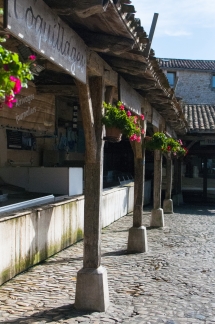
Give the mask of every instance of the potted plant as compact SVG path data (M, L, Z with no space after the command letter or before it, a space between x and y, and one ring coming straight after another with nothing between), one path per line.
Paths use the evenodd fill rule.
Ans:
M144 144L146 149L153 151L156 150L160 150L165 151L167 148L167 137L164 133L160 132L155 132L151 138L147 137L146 136L145 144Z
M122 134L127 137L132 141L141 142L141 134L144 134L144 131L141 126L141 121L144 120L144 115L136 116L132 116L130 110L126 111L124 105L120 101L115 105L108 103L103 102L103 106L105 111L102 121L103 125L105 125L106 129L106 135L104 139L108 141L115 142L119 142L121 139Z
M183 148L183 144L181 140L176 140L170 137L167 137L164 133L160 132L155 132L151 138L147 137L144 139L146 139L144 144L145 148L152 151L155 150L161 150L162 152L167 154L167 156L172 157L170 156L177 157L182 157L186 155L188 151L184 146Z

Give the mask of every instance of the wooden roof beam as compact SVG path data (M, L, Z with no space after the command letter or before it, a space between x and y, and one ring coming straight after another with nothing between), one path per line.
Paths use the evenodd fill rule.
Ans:
M114 68L117 72L126 74L143 76L145 71L147 67L147 63L125 59L121 57L118 57L105 55L104 59Z
M103 76L104 78L105 85L110 86L112 86L116 88L118 87L118 76L116 72L112 70L112 68L96 53L94 51L88 50L87 53L87 60L88 72L90 76Z
M122 53L127 52L133 49L135 42L133 39L126 38L110 35L98 33L95 33L87 31L78 31L79 34L82 38L88 47L96 52L106 53L111 52L119 55Z
M75 12L79 17L84 18L88 17L92 15L104 12L108 6L109 0L81 0L83 1L77 0L69 0L71 1L65 0L44 0L48 6L52 8L58 15L70 15Z
M57 85L39 85L36 87L37 91L38 94L42 94L46 93L53 94L57 96L67 96L78 97L78 93L76 85L66 85L61 84Z

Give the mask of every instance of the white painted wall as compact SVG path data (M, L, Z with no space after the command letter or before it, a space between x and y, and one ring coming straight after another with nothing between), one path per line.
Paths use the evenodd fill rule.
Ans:
M0 169L0 176L6 183L18 186L23 188L28 191L35 192L49 193L52 194L68 195L70 196L83 194L83 168L69 168L63 167L59 168L51 167L5 167Z
M69 199L46 205L32 209L26 210L11 214L0 214L0 285L22 271L56 253L83 238L84 220L84 196L79 196L74 199ZM133 205L132 201L133 193L132 195L133 186L128 187L122 187L106 190L103 193L102 226L103 228L128 213Z

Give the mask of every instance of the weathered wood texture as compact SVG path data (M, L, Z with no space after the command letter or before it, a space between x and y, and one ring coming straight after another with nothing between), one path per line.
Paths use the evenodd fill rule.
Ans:
M127 59L125 59L121 57L116 57L105 55L106 56L101 56L113 67L117 70L117 72L131 75L138 76L143 76L144 78L144 71L145 71L147 66L145 62L135 61Z
M90 91L92 103L94 119L95 131L97 149L96 162L101 161L102 158L103 160L103 147L104 143L102 138L103 126L101 122L101 119L103 115L103 107L102 109L104 98L105 90L103 77L93 77L89 79ZM102 176L103 178L103 174L102 172Z
M37 93L40 94L45 94L43 93L49 94L53 94L56 96L68 96L77 97L78 95L78 91L76 86L74 85L38 85L37 88Z
M79 97L79 101L81 110L83 125L85 135L86 145L86 162L91 163L95 163L96 159L97 151L97 143L95 131L95 122L94 118L90 91L89 86L89 82L86 83L88 84L84 84L76 80L76 84L78 89Z
M21 92L16 97L16 103L14 103L13 109L9 109L5 104L0 111L0 125L6 127L17 129L33 130L34 131L43 132L54 133L55 129L55 96L52 94L37 94L35 86L31 83L28 88L22 88Z
M117 36L98 33L86 31L82 31L81 33L79 30L79 34L85 42L88 47L92 50L103 53L111 52L116 54L120 54L124 52L129 51L134 47L135 41L132 39Z
M206 201L207 201L207 192L208 176L207 161L207 157L204 157L203 162L203 200Z
M144 57L143 52L146 47L146 44L150 43L146 33L141 25L141 21L134 16L135 10L128 0L103 2L98 0L80 2L74 1L44 0L53 8L58 8L64 15L63 17L78 34L82 36L85 41L92 49L101 53L104 58L113 69L122 75L122 76L134 89L138 89L143 96L147 95L149 101L155 108L159 110L163 117L168 117L169 124L176 130L177 134L184 134L186 123L182 115L177 114L181 109L175 97L173 92L170 88L166 78L157 61L151 49L148 60ZM81 14L78 13L78 7L86 6ZM149 93L152 89L158 90L158 93ZM95 7L99 4L99 10ZM92 69L89 75L92 75ZM119 37L122 40L118 41Z
M110 86L108 86L107 88L106 86L105 97L105 102L108 103L112 103L113 101L115 92L115 88Z
M176 194L180 194L182 191L182 187L181 170L181 160L179 159L175 159L174 162L174 193Z
M144 188L145 168L144 164L145 158L145 153L144 153L142 158L134 158L134 170L135 174L134 183L134 202L133 221L133 227L138 227L142 226L143 222L143 216L142 218L143 208L144 192Z
M43 56L47 59L62 67L67 72L80 81L86 83L86 46L81 38L66 24L41 0L33 1L35 0L23 0L21 1L8 1L7 30L13 35L19 39L21 35L27 45L34 49L38 54Z
M137 89L142 90L138 92L144 97L145 97L150 89L154 89L156 86L156 81L154 80L149 80L145 78L140 75L141 76L135 76L124 73L121 74L123 77L130 85L132 87L135 89ZM142 73L140 70L140 74Z
M112 68L96 53L90 50L88 50L87 53L87 58L88 74L91 76L103 76L105 84L106 85L110 86L114 86L116 89L118 86L118 76L116 72L112 70Z
M162 154L160 150L155 150L154 153L154 179L153 198L153 207L154 209L158 209L161 208L161 193L162 175Z
M83 18L89 17L89 16L100 13L105 11L108 4L109 0L73 0L67 1L69 0L46 0L45 2L54 10L60 15L70 15L75 12L77 15Z
M172 185L172 159L167 157L166 160L166 186L165 195L165 199L171 199Z
M101 120L102 112L102 103L104 99L104 85L102 77L95 77L90 79L89 83L86 86L77 81L78 88L80 92L80 105L82 113L83 124L85 133L86 149L87 153L85 163L85 196L84 219L84 259L83 264L84 268L98 268L101 263L101 204L102 190L103 168L103 151L102 128Z

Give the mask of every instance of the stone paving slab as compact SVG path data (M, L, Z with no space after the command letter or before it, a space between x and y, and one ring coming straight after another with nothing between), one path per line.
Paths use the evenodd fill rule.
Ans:
M149 252L140 254L127 254L126 250L128 237L128 230L132 225L132 213L126 216L102 230L102 265L107 268L110 299L111 303L106 313L90 312L81 312L74 309L74 302L77 271L82 268L83 243L80 242L64 250L40 264L17 276L0 287L0 323L32 324L59 323L69 324L78 323L84 324L115 323L134 324L138 323L155 324L159 323L172 324L191 324L200 323L211 324L215 322L215 206L185 205L176 209L173 215L165 215L165 228L150 228L150 213L149 208L144 210L144 224L147 228Z

